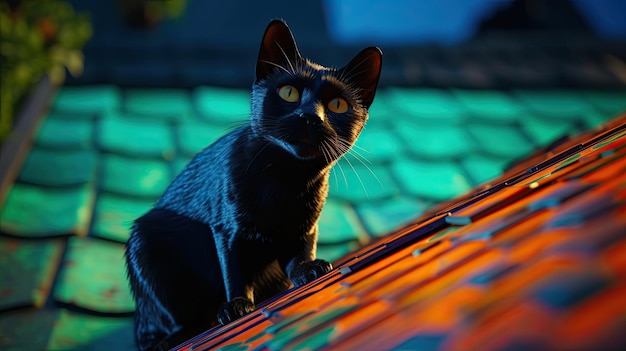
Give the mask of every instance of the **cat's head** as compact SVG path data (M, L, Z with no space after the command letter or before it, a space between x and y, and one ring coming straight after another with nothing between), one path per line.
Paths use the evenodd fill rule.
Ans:
M368 110L374 99L382 64L382 51L376 47L369 47L360 52L346 65L339 69L325 67L309 61L301 56L291 32L283 21L275 20L268 25L262 41L256 67L256 79L253 86L251 111L252 111L251 123L255 133L272 143L281 147L297 159L321 161L325 164L331 164L344 154L353 145L363 128L368 117Z

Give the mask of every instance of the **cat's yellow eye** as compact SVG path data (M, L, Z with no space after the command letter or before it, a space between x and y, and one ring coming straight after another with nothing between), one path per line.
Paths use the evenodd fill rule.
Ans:
M328 108L331 112L338 113L343 113L347 112L349 107L347 101L342 98L333 98L328 104Z
M278 91L279 96L284 100L288 102L296 102L299 100L300 96L298 91L294 86L290 85L283 85Z

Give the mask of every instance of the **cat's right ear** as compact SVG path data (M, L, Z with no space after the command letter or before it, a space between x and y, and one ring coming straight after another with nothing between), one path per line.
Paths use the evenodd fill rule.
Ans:
M289 72L295 72L295 67L302 58L299 52L293 36L289 28L285 22L281 20L273 20L266 29L259 52L256 68L256 80L259 81L265 79L277 69Z

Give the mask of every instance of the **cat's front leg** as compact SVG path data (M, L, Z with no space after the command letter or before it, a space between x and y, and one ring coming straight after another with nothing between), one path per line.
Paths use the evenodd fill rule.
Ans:
M318 259L314 259L316 260L297 263L293 263L290 268L288 274L289 279L292 281L295 287L299 287L304 285L320 277L329 272L333 269L332 264L324 260Z
M223 240L217 239L219 260L225 289L227 302L219 306L217 314L217 319L220 324L225 325L253 311L255 307L253 300L253 292L251 286L246 286L243 280L243 275L238 247L236 244Z
M283 266L283 268L288 277L293 283L295 287L300 287L320 277L329 272L333 269L332 264L324 260L319 259L315 259L316 244L317 238L317 230L312 233L304 236L302 241L299 243L300 247L300 250L296 250L297 254L291 257Z
M221 305L218 310L217 317L219 323L223 325L228 324L245 315L253 311L255 307L254 303L248 299L243 297L235 297L235 298Z

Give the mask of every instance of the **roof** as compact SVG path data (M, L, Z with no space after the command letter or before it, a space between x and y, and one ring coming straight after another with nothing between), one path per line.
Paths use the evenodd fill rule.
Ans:
M493 182L432 210L414 223L339 261L334 270L314 282L277 297L231 324L211 330L180 346L177 350L235 350L434 350L589 349L616 350L625 343L626 311L626 215L626 119L626 114L602 128L564 142L519 163Z
M147 209L192 155L223 133L247 111L249 92L245 89L229 89L213 86L184 89L121 88L109 84L62 88L52 101L51 107L37 131L34 142L0 212L0 346L33 349L133 349L132 324L133 305L124 273L122 254L130 223ZM473 90L382 87L370 112L371 117L355 149L332 171L330 195L320 222L319 257L338 262L345 255L414 222L439 203L460 196L502 174L507 165L567 133L577 134L596 127L626 110L626 94L621 91L562 90ZM343 321L337 327L358 326L359 312L374 316L378 309L390 310L391 299L361 307L347 296L338 300L342 308L312 315L299 327L309 327L325 318ZM386 265L395 255L373 264L375 250L366 255L370 261L356 260L315 285L337 287L357 283L356 278L374 273L373 268ZM399 295L398 283L418 284L421 280L408 271L397 270L408 277L381 287L381 294L392 293L403 299L418 298ZM317 301L315 295L293 308L325 303L330 290L324 290ZM369 262L361 271L343 278L342 272L358 262ZM440 296L456 301L477 296L479 288L462 295ZM392 317L400 324L408 322L409 312ZM273 330L292 331L281 318ZM294 342L286 332L273 342ZM402 252L413 253L421 244L417 242ZM346 311L358 312L353 319L342 319ZM363 285L363 294L379 285ZM247 340L252 331L235 340ZM530 304L521 315L537 307ZM321 324L318 331L332 333ZM284 296L278 305L291 300ZM309 288L291 294L314 291Z

